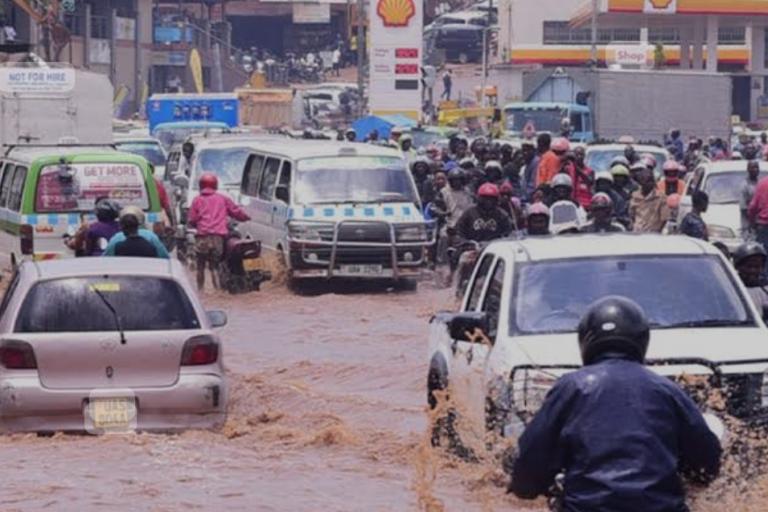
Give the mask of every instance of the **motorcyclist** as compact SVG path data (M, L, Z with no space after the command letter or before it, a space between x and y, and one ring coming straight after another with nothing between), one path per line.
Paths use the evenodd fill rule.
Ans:
M65 243L69 249L75 251L76 256L98 256L102 255L110 239L120 231L120 226L117 220L120 210L119 205L114 201L107 198L101 198L96 201L94 211L97 221L90 224L86 224L81 227L74 236L65 238Z
M245 211L235 204L229 196L217 192L218 186L218 179L215 174L208 172L203 172L199 180L199 186L200 194L192 202L188 215L188 222L190 226L196 229L195 242L195 247L197 274L197 284L199 291L204 289L206 267L210 268L213 278L213 285L218 288L218 281L216 277L216 269L223 256L225 240L229 234L228 217L243 222L251 219Z
M766 280L765 271L768 255L762 245L756 242L746 242L737 248L733 255L733 263L743 283L760 313L765 317L768 315L768 290L766 290Z
M559 173L552 178L551 185L551 190L549 206L559 201L570 201L577 203L573 198L573 182L571 177L565 173Z
M574 186L574 198L582 208L589 209L592 197L592 189L594 178L594 173L592 169L586 165L586 152L584 148L580 146L573 149L573 164L572 168L574 172L571 176Z
M611 200L613 205L614 217L616 221L626 228L629 228L628 207L628 202L614 187L614 178L612 173L608 171L601 171L595 175L595 192L607 194Z
M413 161L413 160L417 155L416 151L413 147L413 140L411 135L406 133L400 136L398 143L401 150L405 159L409 162Z
M549 208L541 202L530 205L526 220L527 227L526 232L528 236L543 236L550 235L550 215Z
M629 143L624 150L624 156L630 166L638 161L639 157L634 147Z
M345 140L348 142L355 142L357 139L357 135L356 131L352 128L348 128L345 132L344 137L345 135Z
M489 183L493 183L497 185L497 186L501 184L503 177L503 172L502 167L499 161L495 160L491 160L486 162L484 166L485 182Z
M663 166L663 172L664 176L658 183L657 187L659 192L668 196L674 194L682 195L685 187L683 181L679 178L680 170L680 166L675 160L667 160Z
M455 234L455 227L462 215L474 205L474 199L471 193L467 190L464 172L460 168L454 167L449 170L447 177L449 186L443 188L440 195L446 216L445 233L441 233L441 237L447 240L450 245Z
M486 183L479 188L477 194L477 205L472 207L465 212L458 221L456 227L457 233L460 239L481 242L487 242L507 236L513 231L513 224L510 218L499 206L500 191L496 184Z
M692 211L685 215L678 229L681 234L691 237L707 241L709 240L707 225L701 215L707 211L709 203L709 198L706 192L699 190L692 195Z
M560 377L547 396L543 405L519 439L517 455L511 463L512 475L509 490L522 499L533 499L546 493L559 473L564 473L564 492L561 509L570 512L605 511L639 512L687 511L682 476L706 486L719 474L721 449L719 440L709 429L705 420L692 399L674 382L647 369L643 365L650 339L649 323L641 307L627 298L610 296L598 300L590 306L578 326L578 339L584 369Z
M554 140L551 145L550 150L543 155L540 162L537 175L537 186L539 186L550 183L556 174L560 172L566 159L568 153L570 149L570 144L568 140L562 137Z
M594 195L591 202L590 212L592 221L579 230L583 233L607 233L626 232L623 226L613 221L614 213L614 207L613 202L609 195L605 193L599 192Z
M119 220L121 231L115 234L110 240L102 256L148 257L170 258L166 248L154 232L143 228L145 221L144 211L135 206L127 206L121 211Z
M430 175L430 163L427 157L423 156L417 156L411 164L411 170L423 207L434 200L435 192L434 185Z
M519 198L514 196L514 188L509 182L505 182L499 187L500 197L500 201L499 205L501 209L505 211L513 222L513 226L514 231L518 231L524 229L524 219L521 201Z

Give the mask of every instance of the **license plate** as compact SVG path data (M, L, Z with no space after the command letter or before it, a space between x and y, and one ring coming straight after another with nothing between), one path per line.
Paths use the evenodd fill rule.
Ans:
M88 411L94 427L103 430L125 430L130 429L135 422L137 411L135 400L134 398L94 398L89 402Z
M261 271L265 269L264 263L262 258L252 258L243 260L243 269L247 272L257 271Z
M382 265L342 265L340 268L340 273L345 275L354 276L383 276L384 270Z

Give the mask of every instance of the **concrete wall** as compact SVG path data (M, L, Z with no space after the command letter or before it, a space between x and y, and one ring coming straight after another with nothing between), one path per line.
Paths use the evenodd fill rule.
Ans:
M499 0L499 24L500 28L499 39L501 50L508 49L516 45L541 45L543 40L543 21L568 21L580 6L584 5L584 0L540 0L535 2L531 0Z

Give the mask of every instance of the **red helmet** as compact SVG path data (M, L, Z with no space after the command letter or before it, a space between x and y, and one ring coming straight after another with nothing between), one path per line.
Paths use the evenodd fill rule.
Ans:
M509 182L506 181L500 186L499 191L502 194L509 194L511 195L514 191L513 187L512 186Z
M213 173L209 172L204 172L201 176L199 180L199 186L200 190L210 189L217 190L218 186L218 180L217 176Z
M600 209L613 209L613 202L609 195L602 193L597 193L593 196L592 201L590 208L593 210Z
M551 145L551 150L557 152L562 152L564 153L570 150L570 145L569 140L563 137L559 137L554 140Z
M488 197L491 198L499 198L500 192L498 186L492 183L486 183L481 186L478 190L477 194L478 198Z

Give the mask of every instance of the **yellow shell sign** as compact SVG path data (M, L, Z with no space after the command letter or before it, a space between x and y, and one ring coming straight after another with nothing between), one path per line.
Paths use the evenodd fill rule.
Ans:
M376 12L382 20L385 27L406 27L415 14L416 8L414 4L414 0L379 0L377 6Z

